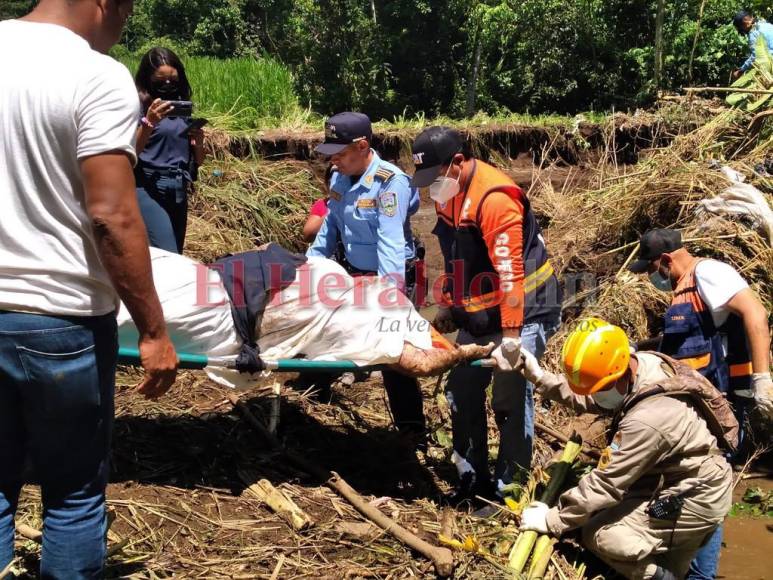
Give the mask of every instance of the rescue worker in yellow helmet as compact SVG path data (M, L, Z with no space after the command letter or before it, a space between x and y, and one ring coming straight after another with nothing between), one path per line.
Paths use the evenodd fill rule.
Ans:
M684 578L694 555L731 508L732 470L721 449L737 446L738 426L728 403L715 387L693 369L665 355L652 352L630 353L629 342L623 330L600 319L584 319L580 321L563 346L563 375L543 372L534 356L522 349L518 369L543 397L563 403L579 412L609 412L614 416L606 462L581 479L578 485L562 494L554 508L536 501L522 513L522 529L558 536L581 527L583 544L626 578Z

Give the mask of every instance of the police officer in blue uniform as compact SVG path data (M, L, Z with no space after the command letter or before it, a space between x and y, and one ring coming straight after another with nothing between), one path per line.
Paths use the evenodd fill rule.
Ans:
M329 211L315 240L306 255L337 259L352 275L376 275L390 279L402 290L406 292L406 275L412 276L406 269L417 257L409 219L419 208L419 191L410 186L408 176L396 166L383 160L370 146L372 131L370 119L362 113L344 112L330 117L325 124L325 141L316 148L316 152L327 157L336 169L331 175ZM383 371L383 377L396 427L403 433L421 438L425 431L425 425L421 394L417 380L392 371Z

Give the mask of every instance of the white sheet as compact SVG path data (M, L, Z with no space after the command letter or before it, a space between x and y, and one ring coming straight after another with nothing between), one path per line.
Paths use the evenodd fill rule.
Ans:
M259 323L261 357L268 361L303 355L306 359L323 361L350 360L361 366L397 362L406 341L421 349L432 348L430 325L401 294L403 304L398 304L397 290L375 279L351 278L338 263L322 258L310 258L307 264L300 268L295 282L272 299ZM242 342L235 332L228 297L217 273L186 257L151 248L154 280L170 335L178 351L235 359ZM226 387L251 388L259 377L220 367L210 366L205 370L211 379ZM136 348L139 334L123 304L118 315L120 347Z

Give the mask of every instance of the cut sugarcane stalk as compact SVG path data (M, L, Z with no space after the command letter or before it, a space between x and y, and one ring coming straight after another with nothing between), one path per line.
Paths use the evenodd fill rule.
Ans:
M532 560L527 577L529 580L536 579L543 579L547 570L549 564L554 550L554 546L557 541L556 539L546 535L541 535L538 539L534 548Z
M537 538L537 532L531 531L523 531L518 537L515 544L512 549L509 556L509 568L521 575L527 562Z
M550 480L539 500L551 507L557 499L572 465L579 455L582 449L582 438L574 432L566 445L558 462L554 466ZM533 531L525 531L520 534L509 556L509 567L520 575L523 571L538 537L538 533Z

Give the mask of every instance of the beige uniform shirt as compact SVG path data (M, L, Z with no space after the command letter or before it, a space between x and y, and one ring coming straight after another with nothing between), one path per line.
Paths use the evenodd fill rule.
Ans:
M623 417L613 438L610 462L604 469L596 469L581 479L578 485L561 495L557 505L548 512L547 523L552 534L559 536L566 531L583 526L595 513L615 505L623 500L640 499L645 502L655 495L670 495L688 490L683 510L712 522L720 522L731 508L732 473L705 421L689 401L666 396L654 396L640 402ZM564 376L546 373L537 387L542 396L569 406L580 412L602 412L591 397L574 395ZM636 357L639 364L633 390L668 378L662 360L653 354L639 353Z

